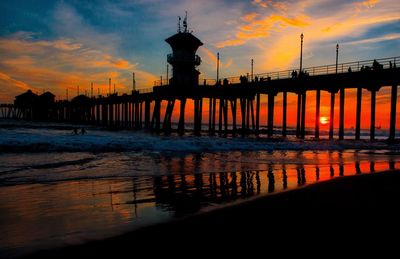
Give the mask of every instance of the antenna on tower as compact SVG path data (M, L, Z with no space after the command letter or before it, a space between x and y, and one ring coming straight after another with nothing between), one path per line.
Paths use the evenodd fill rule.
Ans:
M187 33L188 32L188 28L187 15L187 11L185 11L185 17L183 22L184 32Z
M181 33L181 18L182 17L178 16L178 33Z

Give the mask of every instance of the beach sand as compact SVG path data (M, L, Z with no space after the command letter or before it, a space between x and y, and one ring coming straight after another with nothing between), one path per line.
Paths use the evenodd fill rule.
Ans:
M83 245L72 246L33 254L28 258L67 258L96 257L111 254L113 258L124 257L146 258L138 255L143 251L148 255L156 254L175 255L182 249L192 249L194 255L208 251L212 256L211 248L243 250L252 249L248 247L255 240L276 243L284 244L288 242L304 242L326 237L327 233L332 237L339 233L339 240L363 237L364 233L377 230L388 231L387 227L396 222L395 218L396 212L400 206L400 171L389 171L387 172L366 174L339 178L328 181L310 185L294 190L265 196L248 201L238 203L203 213L190 216L171 222L148 227L109 239L89 242ZM382 215L377 218L369 213L373 211L378 211ZM374 223L365 225L365 221ZM226 247L230 243L233 247ZM307 244L312 247L312 243Z

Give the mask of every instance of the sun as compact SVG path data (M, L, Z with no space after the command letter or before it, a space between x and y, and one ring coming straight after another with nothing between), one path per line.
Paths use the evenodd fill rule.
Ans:
M327 125L329 122L329 118L324 116L320 117L320 123L323 125Z

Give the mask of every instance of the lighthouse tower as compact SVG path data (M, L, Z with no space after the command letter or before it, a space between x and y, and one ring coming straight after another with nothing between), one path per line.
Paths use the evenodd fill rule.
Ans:
M168 55L167 59L169 64L173 65L173 76L169 83L171 87L179 89L185 89L192 88L198 86L199 82L199 76L200 72L195 68L201 64L201 59L196 53L197 49L204 44L200 40L193 35L188 29L187 12L185 18L183 21L183 26L181 26L181 19L179 16L178 28L178 32L174 35L165 40L171 46L173 53Z

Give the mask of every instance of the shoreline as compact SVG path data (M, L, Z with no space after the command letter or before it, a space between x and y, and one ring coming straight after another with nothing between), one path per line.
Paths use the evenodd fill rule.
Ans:
M328 211L326 220L333 218L337 211L372 209L395 210L400 198L400 169L382 172L348 176L312 184L299 188L235 203L201 213L143 228L118 236L103 240L91 241L85 244L60 248L52 250L36 252L23 258L71 258L77 256L100 256L106 254L112 254L116 256L121 256L136 254L140 251L147 251L151 247L159 247L166 248L180 244L195 248L195 241L206 239L211 242L227 243L231 235L239 236L243 234L249 237L257 238L258 233L262 230L268 230L267 233L273 233L277 237L285 233L295 234L305 229L320 232L319 225L314 221L319 213L310 217L304 217L319 208L323 212ZM323 226L331 228L337 224L352 221L354 218L340 218L344 215L335 218L336 223L331 226ZM291 211L290 215L283 216L284 211ZM331 231L337 231L334 227ZM151 252L157 253L157 249ZM355 223L356 226L361 223Z

